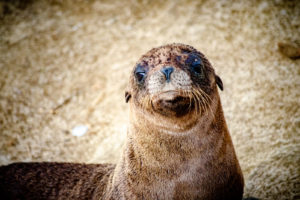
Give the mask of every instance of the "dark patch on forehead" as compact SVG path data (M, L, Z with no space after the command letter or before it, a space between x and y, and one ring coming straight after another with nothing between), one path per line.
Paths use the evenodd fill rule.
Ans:
M189 64L193 62L196 59L200 59L204 65L208 64L208 69L211 65L206 60L203 54L199 52L191 46L187 45L175 44L171 44L173 45L168 45L156 48L154 48L147 53L141 58L140 62L145 64L149 66L149 68L154 68L158 65L172 65L177 66L181 68L184 68L184 66Z

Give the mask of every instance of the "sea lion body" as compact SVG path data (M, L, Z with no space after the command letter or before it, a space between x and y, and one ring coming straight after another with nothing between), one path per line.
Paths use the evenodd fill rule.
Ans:
M109 176L115 167L113 164L86 164L64 163L15 163L10 165L0 167L0 189L1 199L6 200L26 200L49 199L53 200L64 199L81 200L85 199L94 200L99 200L103 195L104 189L108 181Z
M94 191L92 198L109 199L201 199L209 200L226 199L236 200L242 199L244 182L243 177L225 120L217 87L223 88L222 81L215 73L211 65L204 55L191 46L180 44L172 44L152 49L140 59L131 74L129 86L125 96L130 105L130 123L128 128L126 145L121 158L116 167L111 166L102 172L103 166L96 165L86 171L95 171L94 178L91 182L81 179L76 179L78 183L76 191ZM52 177L50 181L56 181L55 177L62 177L61 174L46 174L47 177ZM6 190L10 187L4 183L0 188ZM5 173L1 172L0 181L2 181ZM63 199L58 194L57 199ZM96 189L83 189L87 187ZM68 167L72 168L72 164Z

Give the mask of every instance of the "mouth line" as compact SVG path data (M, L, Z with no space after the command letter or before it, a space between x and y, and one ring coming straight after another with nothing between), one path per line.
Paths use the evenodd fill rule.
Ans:
M178 96L172 99L164 101L169 104L174 104L179 103L189 98L181 96L180 96Z
M174 98L180 97L179 96L184 98L188 98L188 95L186 95L190 92L189 91L179 90L167 90L169 91L164 91L157 93L153 95L152 94L152 98L160 98L158 97L166 98L170 98L172 96Z
M157 95L166 94L175 93L179 93L183 91L179 90L166 90L168 91L163 91L156 94Z

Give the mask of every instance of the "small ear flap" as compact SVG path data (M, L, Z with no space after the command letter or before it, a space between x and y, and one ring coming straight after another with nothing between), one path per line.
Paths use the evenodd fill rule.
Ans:
M215 75L216 83L221 90L223 91L223 84L221 78L217 75Z
M125 93L125 100L127 104L130 99L131 97L131 95L127 90Z

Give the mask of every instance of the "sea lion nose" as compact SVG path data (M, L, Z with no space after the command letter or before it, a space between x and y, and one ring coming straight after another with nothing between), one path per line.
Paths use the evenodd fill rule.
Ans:
M170 81L170 77L171 73L175 70L174 69L173 67L165 67L161 69L161 72L165 75L167 83L168 82Z

